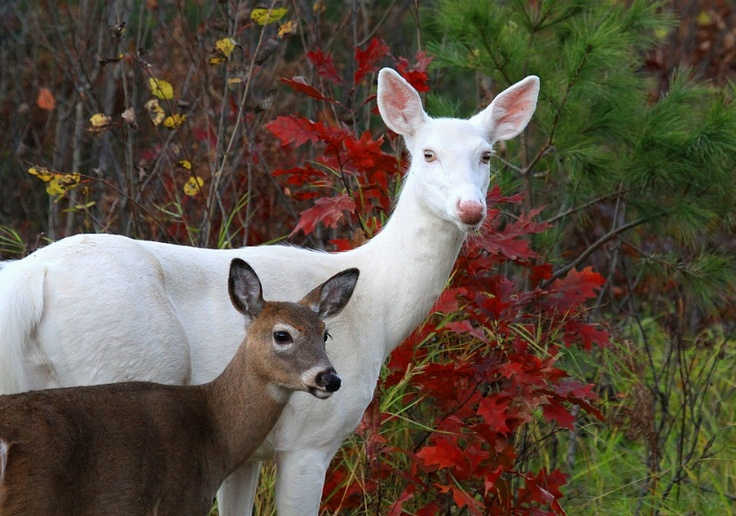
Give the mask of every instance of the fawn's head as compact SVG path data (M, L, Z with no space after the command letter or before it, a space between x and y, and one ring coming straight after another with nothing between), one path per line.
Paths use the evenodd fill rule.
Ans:
M231 263L229 278L229 294L234 307L250 320L246 341L248 362L262 379L275 388L270 391L276 396L296 390L306 391L321 399L327 398L340 387L341 381L326 354L325 344L329 335L326 329L325 320L338 314L349 301L359 276L358 268L348 269L335 275L313 290L297 303L289 302L267 302L263 300L261 284L254 270L243 260L236 258Z
M412 159L404 188L412 188L417 194L417 201L431 213L443 220L453 223L462 231L467 232L479 228L487 212L486 197L490 181L490 165L494 143L516 137L526 126L535 110L539 89L539 78L530 76L498 94L490 105L470 119L432 118L423 110L421 98L416 90L394 70L385 68L379 72L377 99L379 111L386 125L393 131L403 136Z

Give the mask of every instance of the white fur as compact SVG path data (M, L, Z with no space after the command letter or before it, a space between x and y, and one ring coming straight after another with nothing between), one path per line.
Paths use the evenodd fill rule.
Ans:
M8 443L3 440L0 440L0 486L2 486L4 482L6 467L7 467L9 448Z
M294 394L272 433L250 462L227 480L220 491L220 513L226 515L251 513L260 460L275 457L277 464L277 503L280 516L317 514L326 468L344 438L354 430L372 397L384 358L420 324L444 287L466 234L476 228L462 223L456 207L464 200L485 204L490 169L480 161L496 140L516 136L530 119L536 105L538 78L530 77L500 94L490 106L470 120L432 119L423 111L418 94L393 70L379 72L378 105L388 127L403 135L413 158L394 212L382 231L363 246L350 252L330 254L283 246L252 247L235 250L198 249L107 235L80 235L61 240L20 261L7 264L0 273L0 366L0 392L68 385L88 384L135 379L174 383L202 383L215 377L231 358L243 335L242 319L230 304L226 291L229 262L235 256L245 259L260 276L266 299L298 300L314 285L349 267L360 268L361 278L349 304L330 324L331 339L326 343L329 357L342 379L342 388L326 401L304 393ZM425 148L434 151L437 159L429 163L422 158Z

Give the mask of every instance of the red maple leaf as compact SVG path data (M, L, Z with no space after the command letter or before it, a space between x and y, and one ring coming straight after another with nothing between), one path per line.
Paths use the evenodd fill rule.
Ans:
M294 235L301 229L305 234L309 234L313 232L317 223L321 222L328 227L337 227L337 224L342 217L344 211L354 212L355 208L355 202L351 197L343 193L333 197L325 197L317 199L313 207L303 211L301 214L299 222L290 235Z
M543 410L543 415L546 421L550 422L555 421L562 427L569 429L573 429L573 424L575 420L575 416L573 416L567 408L558 401L551 401L550 403L542 406Z
M525 262L537 256L530 246L529 235L542 232L551 226L546 222L537 222L533 220L540 212L540 208L527 213L522 213L518 219L501 228L499 218L489 219L486 224L492 226L483 236L475 241L476 245L483 247L492 253L502 255L512 261L520 261Z
M548 289L556 294L548 298L552 307L562 312L567 312L582 305L589 299L596 297L596 291L606 282L602 275L596 272L590 266L580 271L573 269L563 278L553 281Z
M313 122L303 117L297 116L279 116L273 121L269 123L265 126L275 137L281 140L283 146L292 143L298 146L310 141L315 142L319 140L319 133L321 132L318 128L319 122Z
M360 83L366 75L375 71L377 67L376 64L379 59L390 54L389 48L383 41L378 38L373 38L369 43L365 49L355 48L355 60L357 67L354 76L354 84L356 85Z
M324 53L320 48L315 51L307 52L306 56L309 60L316 68L319 75L324 78L335 84L342 85L343 81L341 77L338 73L334 65L332 55L329 53Z
M567 476L559 470L554 470L548 473L546 468L542 468L536 475L531 474L523 475L526 484L518 490L518 495L519 505L525 505L533 503L537 504L542 507L549 507L558 513L565 514L564 509L559 505L559 500L564 496L559 488L567 483Z
M594 344L601 348L607 347L610 341L610 336L608 332L599 328L596 324L580 322L575 320L569 320L564 326L565 332L564 339L565 345L570 345L576 342L582 345L583 349L587 350L591 349L592 345Z
M488 338L484 332L480 329L473 327L470 321L466 319L467 320L449 322L443 326L442 330L461 335L469 335L484 343L488 343Z
M434 57L429 55L424 51L418 51L415 57L416 64L412 67L406 58L401 57L397 60L396 67L397 71L401 74L403 78L419 92L424 92L429 91L428 76L426 72L428 66Z
M445 438L436 438L433 445L428 445L421 448L416 454L419 459L421 459L425 466L435 466L431 469L441 469L454 467L465 463L465 458L463 452L459 448L456 443L452 443Z
M457 298L458 295L467 295L468 291L465 287L452 287L450 288L446 288L440 295L432 310L434 312L440 312L446 314L457 312L460 308Z
M442 493L452 492L453 500L458 508L462 509L467 507L471 515L476 516L480 516L484 513L479 509L479 502L456 485L435 484Z
M296 76L289 79L285 78L281 78L280 81L298 92L304 93L309 96L317 100L323 100L335 104L340 104L334 99L324 95L318 90L312 86L308 84L304 78L300 76Z
M506 423L507 419L507 411L511 403L510 399L497 396L483 398L480 400L477 411L478 415L484 418L485 422L497 432L507 437L511 429Z
M387 516L400 516L404 514L403 507L403 503L415 497L413 493L415 488L413 484L409 484L402 493L399 497L390 507L387 513Z
M271 172L274 177L281 176L286 176L287 183L290 184L300 186L306 183L309 184L313 184L319 181L323 182L328 178L328 174L324 171L315 167L310 164L305 164L304 166L281 169L277 169Z

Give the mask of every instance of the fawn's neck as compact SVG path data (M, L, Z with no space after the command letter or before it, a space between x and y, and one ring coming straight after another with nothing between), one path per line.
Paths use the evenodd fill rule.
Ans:
M217 429L217 448L221 450L224 473L228 475L247 459L260 445L276 423L291 395L269 384L267 380L250 368L246 357L247 351L247 343L239 347L234 358L221 374L212 382L203 386L212 418Z

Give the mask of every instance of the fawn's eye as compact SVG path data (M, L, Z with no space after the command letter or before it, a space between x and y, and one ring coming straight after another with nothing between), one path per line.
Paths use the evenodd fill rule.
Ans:
M489 164L492 156L492 152L491 151L487 151L482 154L482 163L485 164Z
M275 331L273 334L274 341L279 344L285 345L294 342L291 336L288 332L284 331Z
M332 337L327 330L326 332L325 330L324 337L324 342L326 343L328 339Z
M424 158L426 162L432 162L436 160L436 155L434 151L426 149L425 151L424 149Z

